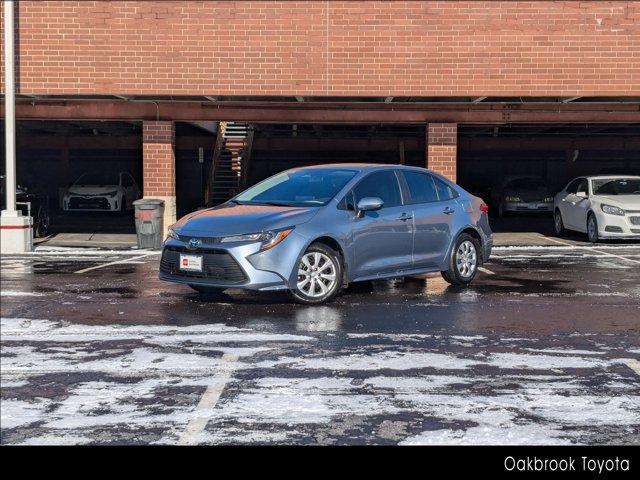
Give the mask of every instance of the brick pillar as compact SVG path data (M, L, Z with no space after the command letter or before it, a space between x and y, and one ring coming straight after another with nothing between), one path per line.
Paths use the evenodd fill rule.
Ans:
M175 164L175 130L174 123L170 121L143 121L143 197L148 198L155 198L164 200L165 204L164 217L164 228L166 233L167 228L176 221Z
M456 178L457 150L457 124L453 123L431 123L427 125L427 142L426 162L428 168L446 177L455 182Z

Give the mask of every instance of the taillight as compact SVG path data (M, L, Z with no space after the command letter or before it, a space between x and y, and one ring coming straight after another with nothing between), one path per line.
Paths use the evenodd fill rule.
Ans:
M480 206L480 211L483 213L488 214L489 211L489 207L486 203L482 203Z

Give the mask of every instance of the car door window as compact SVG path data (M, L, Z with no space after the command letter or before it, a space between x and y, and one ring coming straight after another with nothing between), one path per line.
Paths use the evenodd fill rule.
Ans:
M437 194L440 201L450 200L457 197L457 193L451 187L441 180L435 177L432 177L435 185Z
M579 183L577 188L577 192L581 192L588 193L588 184L586 179L582 179Z
M407 203L415 204L433 202L438 201L439 198L436 189L432 176L425 173L409 171L402 171L409 191L409 198Z
M363 198L370 197L379 197L384 203L383 208L394 207L402 204L400 190L396 175L393 170L387 170L371 173L365 178L354 188L354 192L356 204Z
M338 204L338 209L340 210L355 211L355 204L353 198L353 191L350 191Z
M578 192L578 187L583 179L575 179L577 180L573 180L568 186L567 185L566 192L570 194L574 194Z

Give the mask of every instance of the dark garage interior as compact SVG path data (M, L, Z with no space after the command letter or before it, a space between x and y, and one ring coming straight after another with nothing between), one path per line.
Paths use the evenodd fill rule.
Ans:
M640 124L515 124L511 125L460 125L458 130L457 183L490 203L502 180L507 177L539 176L554 194L573 177L588 174L640 174ZM133 214L61 212L60 198L66 188L83 173L92 171L129 172L142 189L141 122L95 121L19 121L17 128L17 157L18 183L49 197L52 214L52 232L96 231L119 233L134 233ZM419 166L425 165L425 126L420 124L276 124L262 123L247 126L253 136L244 185L248 186L287 168L312 164L353 162L398 163ZM181 216L206 204L206 194L218 132L218 122L176 122L175 137L177 214ZM497 209L492 204L495 231L516 231L531 230L550 233L551 221L543 215L521 221L516 218L497 219Z

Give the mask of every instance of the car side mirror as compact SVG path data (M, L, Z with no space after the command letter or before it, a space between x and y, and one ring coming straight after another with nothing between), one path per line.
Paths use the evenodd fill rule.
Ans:
M577 196L581 198L587 198L587 193L583 191L579 191L576 193L576 197Z
M369 211L374 211L379 210L383 207L384 203L380 198L376 197L365 197L360 200L357 204L357 214L358 218L362 217L364 212Z

